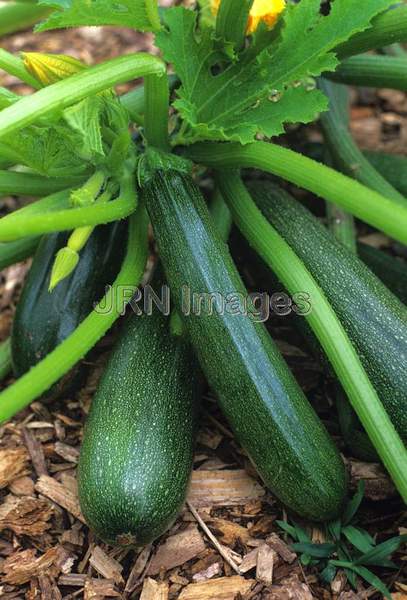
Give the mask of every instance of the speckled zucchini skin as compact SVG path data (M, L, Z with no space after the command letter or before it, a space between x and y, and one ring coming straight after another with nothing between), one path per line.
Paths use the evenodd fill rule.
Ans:
M407 309L368 268L365 264L335 240L328 230L304 207L285 192L269 183L251 182L249 189L256 203L266 217L290 245L305 264L325 293L353 343L368 374L399 434L407 442Z
M248 317L214 310L213 314L183 316L185 325L204 372L213 390L217 393L220 405L238 439L249 455L257 470L267 485L282 502L301 515L321 521L338 516L346 493L346 477L343 464L333 443L295 380L263 325ZM177 308L182 313L181 289L186 283L192 292L220 292L224 297L233 292L247 294L225 244L220 239L215 231L202 195L190 177L174 170L165 172L158 170L144 188L144 195L160 252L160 256Z
M105 292L105 286L112 283L120 268L124 252L127 227L125 223L117 223L112 225L100 226L95 229L81 253L79 263L71 275L60 283L51 294L48 290L51 272L57 250L66 245L69 233L65 232L48 235L43 237L35 253L32 265L26 279L14 318L11 339L12 358L14 373L19 377L42 359L73 332ZM72 381L74 370L52 387L47 399L54 398L67 388L68 382Z
M158 537L172 524L184 502L192 466L197 400L197 378L196 363L189 344L183 339L171 336L168 325L169 319L154 309L153 316L132 314L124 323L122 332L112 353L91 406L85 429L78 470L79 498L82 511L88 524L98 536L108 543L124 545L144 545Z

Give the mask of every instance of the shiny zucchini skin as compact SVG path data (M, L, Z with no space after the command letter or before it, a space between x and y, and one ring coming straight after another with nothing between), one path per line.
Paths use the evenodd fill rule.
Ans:
M33 259L32 265L26 279L15 313L11 337L11 348L14 374L18 377L25 373L68 337L93 308L94 303L98 301L104 293L106 285L111 284L120 268L124 252L127 226L124 222L111 225L100 226L95 229L81 253L79 263L71 275L60 283L51 294L48 290L51 271L57 250L66 245L69 233L63 232L44 236L39 244ZM68 381L72 381L72 371L51 388L48 398L54 398L67 388Z
M352 341L369 376L394 425L405 442L407 441L407 309L372 272L361 260L335 240L331 233L304 207L283 190L268 182L252 182L248 186L254 200L264 215L285 239L308 268L326 295Z
M86 521L96 534L108 543L124 545L145 545L161 535L174 521L184 502L192 465L197 403L197 374L196 363L189 344L181 337L173 337L169 330L169 318L154 310L152 315L132 315L124 322L122 332L114 348L91 406L85 429L78 470L79 500Z
M173 300L182 318L203 371L218 397L221 408L232 427L237 438L247 452L263 480L279 499L298 514L320 521L335 518L340 512L346 492L346 476L343 463L336 449L263 325L244 314L237 315L228 310L186 314L185 285L189 287L191 293L220 293L224 299L231 293L239 293L246 297L247 293L227 249L215 230L201 193L189 176L174 170L157 170L144 187L144 195L166 276L173 295Z

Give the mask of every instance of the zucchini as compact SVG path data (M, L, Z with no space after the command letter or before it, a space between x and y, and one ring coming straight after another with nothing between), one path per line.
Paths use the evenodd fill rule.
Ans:
M394 425L405 442L407 438L407 372L405 368L407 349L407 309L364 264L351 252L340 244L309 211L284 191L269 182L251 182L248 186L254 200L264 215L289 244L307 267L322 289L333 307L355 347L370 378Z
M97 535L108 543L126 545L144 545L154 540L172 524L184 502L192 465L195 425L197 381L195 363L189 344L181 337L172 337L169 328L169 318L155 310L151 316L133 314L124 322L122 332L112 353L92 404L86 426L80 457L78 475L80 505L87 522Z
M401 302L407 305L407 266L404 260L392 256L376 248L360 242L357 247L359 257L388 288L394 295L398 297Z
M288 368L264 326L244 311L247 293L227 249L214 227L201 193L189 175L178 170L158 168L151 173L144 186L144 195L166 276L172 292L175 305L182 318L202 368L210 385L218 396L221 408L263 480L279 499L297 513L318 521L334 518L340 513L346 492L346 476L343 463L333 443ZM207 300L213 299L214 311L208 305L199 313L197 302L188 314L188 299L204 298L205 293ZM222 302L229 297L231 304L222 310Z
M125 223L97 227L81 252L79 263L71 275L64 280L50 293L48 289L52 267L57 251L66 244L69 234L65 232L48 235L43 237L35 253L33 262L23 287L22 293L15 312L11 337L11 349L14 374L19 377L40 361L74 331L104 293L106 285L112 283L120 267L124 251L123 236ZM47 395L51 400L67 389L67 383L73 381L75 370L56 384Z

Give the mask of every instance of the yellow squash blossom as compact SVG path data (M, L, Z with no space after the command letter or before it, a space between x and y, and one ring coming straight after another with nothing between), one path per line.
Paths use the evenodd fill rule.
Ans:
M270 28L272 28L276 22L279 16L284 10L286 6L285 0L254 0L254 2L250 12L246 31L247 35L252 34L257 28L261 20ZM217 15L221 0L211 0L211 6L213 14Z
M76 59L67 55L49 54L33 52L22 53L24 64L28 72L32 75L44 86L49 85L66 78L87 68L87 65Z

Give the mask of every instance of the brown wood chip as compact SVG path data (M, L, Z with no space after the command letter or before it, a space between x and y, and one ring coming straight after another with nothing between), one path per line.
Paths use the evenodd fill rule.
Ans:
M61 442L56 442L54 446L54 452L65 460L69 462L77 464L79 459L79 450L74 447Z
M147 578L144 582L140 600L167 600L169 590L167 582L158 582L151 578Z
M150 564L148 571L148 575L156 575L162 570L167 570L179 566L195 557L205 550L205 543L197 527L192 527L180 533L170 537L159 547Z
M102 600L107 597L119 597L122 595L115 589L114 582L104 579L92 579L94 578L85 580L84 593L84 600Z
M179 600L234 600L239 592L242 595L249 591L255 580L249 580L237 575L235 576L218 578L209 580L204 582L190 584L182 590L179 596Z
M32 537L36 537L42 535L50 526L49 520L54 512L52 506L48 501L29 497L18 498L9 494L0 508L0 530L5 529L11 530L18 535L26 535Z
M257 563L257 557L260 545L259 547L255 548L243 557L243 559L240 565L239 564L239 569L241 573L246 573L256 567Z
M238 540L246 544L250 537L250 533L248 529L232 521L220 518L212 518L209 522L210 528L220 539L223 544L231 546L235 545Z
M295 574L283 580L282 579L278 586L273 586L272 591L266 600L313 600L313 596L308 585L300 581L298 576Z
M31 430L23 427L23 434L24 442L30 455L32 463L38 477L41 477L41 475L47 475L48 473L43 450L41 443L37 439Z
M25 448L20 447L13 449L0 449L0 489L7 487L12 482L18 478L29 473L28 464L29 456Z
M137 584L147 564L149 558L151 554L152 545L150 544L145 546L139 554L131 570L127 580L125 588L125 592L131 592Z
M9 488L10 492L17 496L32 496L34 493L34 483L30 476L22 476L10 483Z
M123 568L121 564L113 558L109 556L104 552L100 546L95 546L89 558L89 562L94 569L101 575L106 579L110 579L118 583L122 583L123 579L121 575Z
M258 548L256 570L256 579L261 582L267 584L271 584L273 580L273 570L277 557L276 552L265 543Z
M295 560L296 560L297 556L294 552L292 552L286 543L275 533L273 533L266 540L268 545L286 562L290 564Z
M53 478L46 475L42 475L34 486L37 492L47 497L60 506L65 509L75 517L84 523L85 521L80 509L78 497L73 491L67 488Z
M198 470L193 472L188 497L188 501L196 507L209 506L226 506L244 504L249 501L264 496L265 490L252 478L243 470L225 470L211 471Z
M34 549L29 549L17 552L12 555L5 560L2 566L3 571L7 574L2 578L2 582L17 585L25 584L32 578L42 574L46 573L56 560L58 555L58 547L54 547L49 549L43 554L40 557L36 558Z

